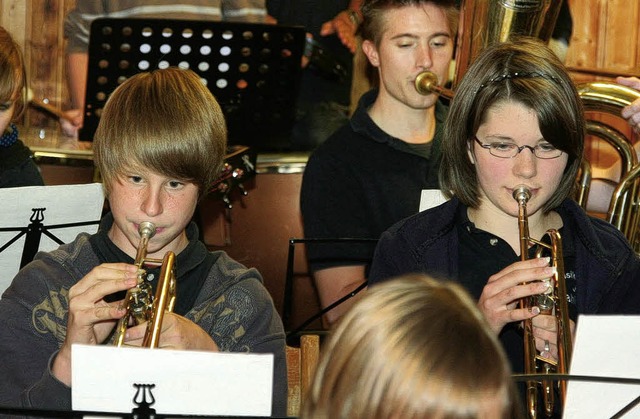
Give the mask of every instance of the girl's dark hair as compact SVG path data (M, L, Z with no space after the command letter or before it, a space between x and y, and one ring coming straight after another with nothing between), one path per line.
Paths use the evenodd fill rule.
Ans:
M440 171L440 186L447 196L456 196L467 206L476 208L480 202L478 182L474 166L468 156L469 146L481 124L485 121L488 110L499 101L515 101L532 109L537 115L540 130L545 140L568 154L568 161L560 185L542 210L546 213L556 207L573 192L583 153L585 129L585 122L581 99L564 66L553 52L538 39L524 37L490 46L479 55L469 68L458 87L450 108L444 130L443 159Z

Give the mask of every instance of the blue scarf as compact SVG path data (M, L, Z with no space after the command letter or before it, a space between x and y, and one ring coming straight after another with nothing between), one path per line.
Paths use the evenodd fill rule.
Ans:
M3 148L9 147L16 143L18 138L18 130L16 125L12 123L0 138L0 147L5 147Z

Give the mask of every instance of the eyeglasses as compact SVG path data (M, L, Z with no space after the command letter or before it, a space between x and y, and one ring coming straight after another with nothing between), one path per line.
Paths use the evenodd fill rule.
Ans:
M562 150L558 149L549 143L542 143L533 147L528 145L518 146L512 143L494 142L487 144L482 143L478 138L474 136L474 140L483 148L489 150L490 154L499 158L514 158L527 147L538 159L551 159L558 158L563 152Z

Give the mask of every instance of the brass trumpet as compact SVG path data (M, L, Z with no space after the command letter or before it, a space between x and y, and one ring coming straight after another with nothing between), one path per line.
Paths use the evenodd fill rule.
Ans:
M427 70L418 74L414 82L416 90L422 95L437 94L441 95L448 99L452 99L454 95L453 91L439 85L437 75L429 70Z
M150 222L142 222L139 227L140 240L134 264L138 267L137 280L138 284L127 291L123 303L126 313L124 317L120 319L117 325L114 342L120 348L123 344L127 328L131 325L138 325L148 321L147 327L142 346L152 348L158 347L162 323L165 311L172 312L175 304L176 294L175 263L175 252L166 252L163 259L146 258L148 241L156 234L156 226ZM162 266L155 295L153 297L151 284L146 280L146 271L143 266Z
M518 202L519 210L518 218L521 260L527 260L530 245L535 246L535 257L542 257L547 250L551 261L551 266L555 267L555 272L550 280L551 286L549 293L523 298L519 303L521 308L528 308L537 305L543 314L550 314L555 316L557 328L558 361L543 357L536 353L535 341L532 328L532 320L528 319L523 322L524 332L524 362L525 374L529 375L538 374L567 374L572 350L572 340L570 331L566 285L565 280L561 237L558 231L554 229L548 229L544 235L549 237L550 244L531 238L529 234L527 209L526 205L531 196L530 190L525 186L521 185L514 190L513 197ZM538 391L541 386L545 413L547 417L553 416L555 401L554 394L555 386L552 379L539 381L526 381L526 407L531 418L536 418L538 413ZM561 405L565 402L567 381L559 380L557 386Z

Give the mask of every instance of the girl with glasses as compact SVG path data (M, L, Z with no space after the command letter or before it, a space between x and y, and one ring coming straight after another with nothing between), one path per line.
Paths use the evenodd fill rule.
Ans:
M554 269L547 258L531 256L522 262L518 217L519 207L513 192L523 184L531 193L527 204L529 236L540 241L550 228L559 231L561 237L571 330L576 326L577 314L640 313L640 259L620 232L608 222L588 216L571 198L583 154L585 123L581 101L566 70L551 50L537 40L524 38L488 47L478 56L458 86L445 126L440 184L449 201L398 223L384 233L377 247L369 279L370 287L393 276L408 272L422 272L462 283L477 300L492 329L502 342L515 372L523 372L523 345L522 320L532 319L536 350L549 358L557 358L556 323L552 316L541 314L538 306L521 308L518 299L547 292Z

